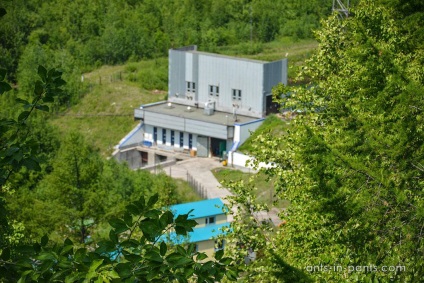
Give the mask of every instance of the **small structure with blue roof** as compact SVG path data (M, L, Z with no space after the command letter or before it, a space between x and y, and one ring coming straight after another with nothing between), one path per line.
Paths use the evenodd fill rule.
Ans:
M193 230L193 232L189 232L187 237L177 236L175 232L172 232L162 237L165 241L170 241L176 244L189 243L195 243L197 251L206 253L209 257L213 255L215 251L224 248L224 241L217 241L218 237L226 234L229 229L230 224L227 220L226 212L227 214L228 210L220 198L199 201L174 205L168 209L177 217L178 215L190 213L188 218L196 221L197 225Z

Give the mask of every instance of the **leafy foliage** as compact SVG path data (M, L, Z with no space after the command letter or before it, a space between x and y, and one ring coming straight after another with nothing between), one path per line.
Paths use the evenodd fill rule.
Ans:
M128 206L123 217L109 220L111 227L109 239L99 242L94 250L90 251L84 248L78 248L71 240L67 239L61 244L50 242L47 236L42 237L40 242L33 245L20 247L17 251L19 260L13 261L9 254L3 251L2 259L6 264L1 267L6 280L24 282L44 282L49 281L72 282L162 282L187 282L191 278L195 278L199 282L211 282L220 281L225 277L234 281L238 275L236 269L229 266L231 259L223 257L223 252L217 253L214 260L204 261L206 255L194 251L194 245L169 247L163 242L157 243L160 236L167 231L174 229L178 235L186 235L197 223L193 220L187 220L187 215L181 215L175 216L171 211L161 211L153 207L159 199L157 193L147 201L142 197Z
M352 9L350 17L342 21L334 16L323 23L323 28L316 33L320 44L317 52L303 69L300 78L308 77L312 80L311 86L290 88L290 97L280 98L289 91L284 85L274 89L276 99L295 109L303 110L303 114L297 116L284 136L260 135L256 140L254 153L258 162L275 162L280 165L265 171L277 178L276 187L277 197L291 201L290 207L280 215L285 222L268 241L263 240L266 234L263 229L248 230L239 229L239 236L261 245L257 252L263 255L257 262L246 267L248 280L274 282L419 282L424 276L422 257L424 251L423 238L423 173L424 139L422 126L424 82L422 44L413 39L414 33L392 17L394 10L364 2L356 9ZM245 205L254 201L248 189L240 188L238 198L246 198ZM414 24L423 25L418 10ZM391 272L384 271L383 267L392 267ZM338 266L342 269L327 269ZM234 223L237 230L240 224Z

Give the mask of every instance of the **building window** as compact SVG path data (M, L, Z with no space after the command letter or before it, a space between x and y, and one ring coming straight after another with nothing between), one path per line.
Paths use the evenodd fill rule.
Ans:
M215 240L215 251L218 251L224 249L225 245L225 241L222 239L217 239L219 240Z
M209 95L213 97L214 96L219 97L219 86L209 85Z
M191 133L190 135L189 133L189 149L192 149L192 138L193 138Z
M241 91L242 90L237 89L233 89L232 92L232 98L233 100L237 100L241 101L241 96L242 98Z
M215 224L215 217L206 217L205 220L205 224L208 225Z
M156 144L157 140L157 127L154 127L153 130L153 140Z
M165 146L166 142L166 129L162 129L162 142Z
M193 95L196 91L196 86L195 82L191 82L187 81L187 92L189 93L193 93Z
M179 140L180 148L183 148L184 142L184 133L182 132L180 132Z
M171 146L174 146L174 139L175 133L172 129L171 131Z

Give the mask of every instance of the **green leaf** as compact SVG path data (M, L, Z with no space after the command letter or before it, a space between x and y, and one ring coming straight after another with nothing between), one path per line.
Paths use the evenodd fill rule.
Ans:
M72 239L71 241L69 238L66 238L64 242L64 245L73 245Z
M126 248L130 248L132 249L136 248L140 245L137 241L133 239L128 239L130 240L126 240L120 243L121 246Z
M41 81L37 81L35 84L34 91L35 96L39 97L40 96L42 95L44 91L44 87L42 82Z
M140 262L142 259L143 258L139 255L127 252L124 252L123 254L126 260L133 263Z
M66 81L61 78L56 78L54 81L55 87L59 87L65 85L66 83Z
M109 239L115 244L117 244L119 241L118 236L115 230L113 229L111 229L109 233Z
M185 256L187 253L185 249L181 245L177 245L176 248L178 253Z
M47 71L43 66L39 65L38 68L38 74L44 83L45 82L46 82L47 75Z
M102 254L103 253L107 253L116 251L116 246L112 241L104 240L99 242L98 241L98 246L96 250L96 253Z
M0 257L2 260L6 261L10 259L10 248L7 247L3 249Z
M33 244L33 248L35 252L35 253L39 253L41 250L41 245L39 243L35 243Z
M146 238L150 241L154 241L156 237L160 236L162 231L162 230L158 223L159 223L159 220L150 219L148 218L149 219L145 219L140 223L139 227L143 233Z
M46 246L49 240L48 236L46 235L44 235L41 239L41 245L42 247Z
M146 217L157 220L161 214L161 211L160 211L156 209L151 209L153 210L150 210L145 213L145 217Z
M0 17L2 17L6 15L7 13L5 9L4 8L0 8Z
M115 228L115 232L119 234L120 233L124 232L124 231L128 230L128 228L124 221L120 219L114 218L108 221L110 225L114 228Z
M130 213L126 211L124 214L124 220L125 224L129 227L132 227L133 223L133 219Z
M15 100L18 104L19 103L26 105L30 105L30 103L29 102L25 100L20 98L16 98Z
M90 280L91 279L95 277L97 275L96 270L99 266L103 263L104 259L98 259L94 260L90 266L90 267L87 273L86 279Z
M196 259L197 261L201 261L207 258L207 255L204 253L198 253Z
M126 206L126 210L133 215L138 215L141 211L138 207L138 206L134 204L131 204Z
M160 247L160 254L161 256L165 256L165 255L167 251L167 246L165 242L161 242Z
M7 70L3 68L0 68L0 81L3 81L4 80L7 73Z
M118 263L115 268L115 269L121 278L127 278L131 276L132 274L132 266L130 262L127 262L123 263Z
M57 257L52 253L50 252L42 252L38 257L37 255L37 259L43 261L47 260L51 261L55 261Z
M6 92L11 90L12 89L10 85L8 83L1 81L0 82L0 95Z
M173 213L170 211L166 211L161 215L160 220L161 222L163 227L165 228L167 226L173 223L174 217Z
M85 248L81 248L76 251L74 256L75 260L75 261L79 261L79 262L83 261L87 254L87 250Z
M222 250L219 250L216 252L214 258L215 256L215 259L219 261L223 257L224 253L224 250L220 249Z
M235 270L229 269L226 271L226 275L229 280L233 281L237 281L238 277L239 277L237 272Z
M66 246L62 249L62 250L60 254L63 255L67 254L67 253L73 249L73 245L68 245Z
M220 260L219 261L221 264L228 265L232 262L232 259L228 257L224 257L226 258L223 258Z
M23 111L23 113L22 111L18 117L18 122L21 122L28 118L28 117L30 113L29 111Z
M51 79L52 81L56 79L57 78L61 77L62 73L62 72L53 68L49 70L47 74L47 77Z
M115 279L119 279L120 277L118 273L114 270L112 270L108 272L107 275L109 278Z
M186 231L185 227L181 226L175 226L175 231L177 235L187 235L187 229Z
M41 104L40 105L36 105L35 108L39 110L47 112L49 111L49 107L47 105Z
M160 255L160 254L154 251L150 251L145 254L145 258L150 260L153 261L161 263L163 262L163 258Z
M40 167L39 163L32 158L27 158L22 161L22 166L25 166L28 170L41 171L41 167Z
M148 207L150 207L157 203L157 202L159 198L159 196L157 192L156 194L155 194L152 196L150 198L147 204Z

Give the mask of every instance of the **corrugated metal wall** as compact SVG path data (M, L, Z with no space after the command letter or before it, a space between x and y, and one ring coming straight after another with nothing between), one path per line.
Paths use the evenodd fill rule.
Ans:
M280 82L287 84L287 58L276 62L265 63L258 61L227 57L207 53L189 52L193 50L189 48L189 51L179 50L169 50L169 100L189 105L193 105L197 101L200 105L209 100L216 101L216 110L233 113L233 104L238 104L237 113L244 115L261 118L265 115L266 95L271 93L272 87ZM185 96L187 88L187 82L194 82L196 85L196 95L194 100L186 100ZM209 96L209 88L210 85L219 87L219 96ZM242 100L233 100L232 91L234 89L241 90ZM174 95L178 93L178 98Z
M223 139L227 139L227 126L223 125L209 123L201 121L196 120L192 120L186 119L185 131L191 133L195 133L201 135L218 138Z
M263 82L263 88L266 93L267 94L271 93L272 87L276 85L280 82L281 82L286 85L287 85L287 59L283 59L283 60L272 62L265 64L264 63Z
M157 113L151 112L146 111L144 115L144 124L159 127L167 129L170 129L192 133L212 137L223 139L227 139L227 126L218 124L210 123L202 121L187 119L180 117Z
M243 114L251 116L262 117L262 86L263 84L262 63L258 62L228 58L205 54L199 54L199 102L205 102L211 99L216 101L216 109L222 111L233 113L233 103L237 103L239 107L237 111L239 114ZM209 85L219 86L219 97L210 97L209 92ZM233 89L239 89L242 93L242 101L233 101L232 92Z
M177 92L180 98L185 97L186 85L185 74L186 76L186 60L185 62L186 53L181 51L175 50L169 50L169 68L168 73L169 71L168 80L169 78L168 85L168 96L173 97Z
M174 116L146 111L144 115L144 123L150 125L152 125L158 127L177 130L181 131L185 131L185 119L181 117Z

